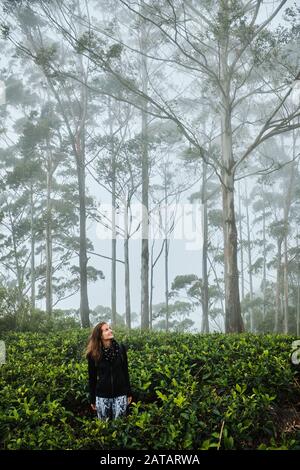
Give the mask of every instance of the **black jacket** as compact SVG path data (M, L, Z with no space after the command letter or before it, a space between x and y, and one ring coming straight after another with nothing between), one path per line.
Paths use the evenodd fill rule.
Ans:
M131 390L129 378L127 355L125 346L120 343L120 351L117 357L111 362L103 358L96 364L94 360L91 356L88 356L88 369L89 381L90 403L95 404L96 396L108 398L111 398L123 395L131 396Z

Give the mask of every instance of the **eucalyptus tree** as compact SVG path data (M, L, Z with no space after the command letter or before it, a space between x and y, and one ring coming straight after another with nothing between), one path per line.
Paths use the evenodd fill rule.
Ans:
M156 218L151 218L152 222L151 226L153 231L153 237L151 249L150 276L150 326L152 329L153 312L152 308L153 304L154 276L154 268L164 250L164 262L165 304L164 313L165 311L165 327L167 332L169 329L169 259L170 241L171 235L174 230L176 215L176 211L180 196L179 191L181 185L179 181L176 182L176 177L179 168L170 162L170 157L165 154L162 162L156 164L156 178L160 178L162 182L152 183L150 189L150 196L153 201L154 206L151 212L156 214ZM164 238L158 254L154 260L154 252L156 236Z
M292 19L286 28L272 29L272 22L286 4L286 0L275 2L272 12L262 12L263 1L203 0L199 8L199 2L175 0L139 2L135 3L124 0L119 0L120 4L132 14L132 18L140 18L144 25L149 24L164 41L161 48L157 49L155 54L131 46L130 42L114 36L110 28L95 26L89 15L77 15L77 20L85 31L80 38L72 28L67 29L64 23L51 15L50 4L58 6L58 2L40 1L41 8L49 13L48 17L63 34L76 51L89 59L94 66L107 72L112 80L116 80L127 89L128 94L125 99L139 109L159 119L170 119L176 124L184 137L215 172L220 181L222 190L223 212L225 303L225 326L227 332L243 330L240 306L237 258L237 236L234 193L236 176L243 177L250 156L261 144L281 133L289 132L299 126L299 109L291 109L288 102L291 94L291 82L298 75L297 50L297 30L292 23L299 13L296 8L288 12L287 19ZM111 55L117 54L121 57L122 48L124 53L141 55L146 59L156 60L160 64L164 63L177 79L189 84L187 93L190 97L190 107L183 112L181 99L177 99L179 85L175 93L168 80L151 82L151 89L144 89L132 75L122 73ZM213 158L205 151L202 139L198 132L197 124L191 117L199 105L199 96L194 96L192 82L198 81L205 93L217 97L214 112L218 117L215 128L215 141L219 143L219 154ZM255 123L249 122L241 106L246 104L249 108L263 98L265 106ZM73 16L72 5L65 1L60 6L60 11L68 18ZM108 36L115 43L109 48L103 47ZM275 87L265 79L266 73L274 78ZM101 91L115 98L114 93L108 89ZM248 137L244 140L244 129L250 129Z
M271 14L261 20L260 12L261 2L203 2L201 10L194 2L166 2L162 5L155 2L140 2L139 8L129 2L120 0L130 11L156 27L174 49L173 61L184 69L193 68L202 76L210 79L211 92L216 93L219 99L217 109L221 124L220 129L221 137L220 148L222 158L212 162L221 181L223 194L226 308L226 331L241 331L243 327L240 312L237 260L237 235L234 208L234 184L236 172L244 169L250 154L263 142L280 133L289 131L298 126L297 120L298 110L284 108L291 91L287 82L297 75L297 65L292 61L285 60L284 66L273 68L273 74L285 74L286 82L278 81L274 89L264 80L266 66L270 69L275 56L290 58L285 45L287 35L279 30L275 33L270 30L269 26L286 2L278 2ZM259 121L260 127L252 130L251 137L243 148L237 144L239 135L245 125L245 119L239 115L239 108L241 104L262 96L270 94L269 104L274 108L269 112L263 112ZM177 104L172 102L172 116L177 118L179 113L173 112ZM195 144L195 138L184 127L188 136ZM163 100L165 107L169 111L169 102ZM297 38L292 36L293 47ZM286 74L287 63L290 68Z
M37 163L38 153L36 149L36 141L32 143L31 148L26 140L26 125L29 130L30 120L34 118L34 110L39 102L37 94L26 88L18 73L14 69L13 61L10 61L9 66L2 69L1 77L6 89L6 98L1 107L3 119L0 139L2 144L0 159L1 163L2 188L1 209L2 213L1 222L3 230L1 252L2 250L1 263L9 277L8 273L12 274L17 287L19 303L23 302L23 296L27 289L26 277L30 271L27 263L31 262L31 299L33 307L35 303L34 257L34 228L33 224L35 216L32 203L34 195L42 189L43 172ZM27 243L30 238L31 248ZM8 50L8 44L3 45ZM24 182L23 188L19 185Z
M193 304L189 302L180 300L176 300L168 305L168 331L186 332L194 325L194 321L189 318L190 315L193 310ZM167 323L166 305L165 303L153 304L153 319L152 317L153 324L152 326L153 330L167 330L166 321Z
M274 249L274 244L269 240L268 233L268 225L272 222L273 210L271 204L271 183L268 175L264 175L259 177L249 196L251 200L251 208L254 214L253 225L256 236L255 245L257 248L256 258L253 266L256 274L262 273L261 281L259 286L263 297L261 317L262 323L266 319L267 311L271 307L268 303L269 296L267 295L268 283L268 276L270 256Z
M129 129L133 108L124 103L107 98L107 119L103 122L110 128L105 135L97 137L97 146L102 146L102 153L93 161L94 179L111 194L111 209L110 218L105 216L105 224L111 231L112 237L112 282L111 287L112 309L112 324L116 323L116 293L117 289L116 278L116 267L117 263L116 252L116 246L118 238L124 238L124 257L125 285L126 324L130 329L131 325L130 286L129 241L133 233L130 221L131 204L134 197L142 183L141 178L141 138L138 133L132 137ZM104 216L100 206L99 214L101 222Z
M162 119L172 119L185 137L214 170L220 181L222 190L224 221L224 243L226 332L243 331L243 325L240 309L237 258L237 235L234 200L235 178L244 171L251 154L261 143L299 126L297 119L299 111L288 107L288 99L291 92L291 83L299 71L295 55L297 40L297 29L292 27L272 29L272 22L286 4L286 0L275 3L272 11L265 14L261 9L263 2L259 0L249 2L225 0L219 1L203 0L199 8L199 2L174 0L161 2L153 1L135 3L118 0L134 17L140 17L144 24L149 24L164 40L163 46L157 50L155 56L131 46L103 28L95 28L89 17L81 18L79 23L86 28L85 41L80 41L82 54L88 57L95 66L105 69L112 79L117 80L128 90L127 100L142 110L147 102L147 113ZM220 154L218 158L209 158L203 147L203 143L193 122L189 119L190 113L195 111L198 104L195 96L189 110L183 116L180 101L175 99L171 89L164 90L167 83L151 82L151 92L142 88L131 76L124 76L105 54L95 46L108 34L125 50L165 64L180 79L192 81L195 77L205 83L205 92L216 97L215 111L218 116L215 138L219 142ZM240 110L242 104L252 105L264 97L266 105L256 123L250 123ZM64 35L76 50L79 41L73 31L63 28ZM275 88L265 79L266 72L276 78ZM252 129L246 141L242 138L244 127ZM70 7L64 3L62 9L66 6L65 14L70 14ZM193 89L190 85L188 92L192 96ZM41 2L46 9L48 2ZM114 96L108 89L107 94Z
M40 111L30 111L29 116L17 119L14 126L16 142L1 151L1 163L6 172L5 180L6 184L2 206L3 217L1 223L4 228L1 263L14 273L19 287L20 300L31 289L31 307L35 308L36 300L46 299L46 312L51 315L53 307L64 298L74 294L78 289L77 273L70 277L72 271L71 260L79 251L75 228L78 223L77 210L79 199L76 195L76 171L67 160L67 150L66 143L60 141L60 123L50 103L43 104L39 103ZM95 273L90 272L89 277L93 278ZM27 281L30 277L29 287ZM40 262L37 261L40 254Z
M6 36L14 43L19 54L32 60L43 75L50 92L56 101L57 109L64 123L76 165L79 196L79 228L80 232L79 243L80 306L82 326L89 326L89 309L87 285L88 281L86 221L87 217L86 200L86 146L89 132L93 126L92 114L89 114L91 99L86 85L89 79L90 70L88 61L84 61L81 54L68 54L65 43L60 44L53 39L47 25L30 7L29 2L6 2L6 11L9 15L10 20L15 22L18 30L13 38L8 32ZM80 78L81 83L76 82L70 77L65 76L76 68L76 75ZM65 75L63 77L61 71L65 71Z
M290 267L293 260L297 242L296 229L293 225L299 210L297 206L298 188L295 183L298 173L296 162L292 162L277 172L260 179L260 185L254 187L252 192L253 208L256 214L255 225L260 224L261 229L256 231L257 235L258 256L251 268L257 272L262 269L263 279L261 284L263 293L262 317L256 321L264 321L268 314L268 310L273 309L270 299L274 304L273 328L275 332L289 332L289 314L291 298L290 293ZM268 285L273 282L267 279L273 279L273 268L276 273L274 285L275 291L275 297L271 298L268 293ZM280 156L284 155L284 148L277 149ZM259 253L262 246L263 252Z
M202 309L202 320L201 331L204 333L209 333L209 271L208 267L209 259L209 237L208 216L208 212L212 205L215 206L216 195L219 191L219 187L214 185L213 178L215 174L208 171L208 166L206 160L201 159L199 155L195 155L189 148L184 153L184 159L186 163L197 162L203 167L199 170L196 166L196 171L202 171L201 180L200 191L191 194L189 198L190 202L197 200L201 201L201 233L202 245L201 249L202 261L202 273L201 277L203 286L202 291L201 307ZM206 148L209 155L212 155L215 150L212 140L212 132L213 126L207 126L208 119L204 116L206 107L206 113L208 106L207 100L203 100L203 112L199 115L199 119L203 122L202 126L203 128L202 135L206 142ZM211 127L208 134L207 127Z

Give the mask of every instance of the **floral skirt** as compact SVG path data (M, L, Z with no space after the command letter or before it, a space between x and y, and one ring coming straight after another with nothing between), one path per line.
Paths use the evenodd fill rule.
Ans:
M103 420L109 418L114 419L126 415L127 405L127 395L119 396L118 397L110 398L96 397L96 404L97 414L98 418Z

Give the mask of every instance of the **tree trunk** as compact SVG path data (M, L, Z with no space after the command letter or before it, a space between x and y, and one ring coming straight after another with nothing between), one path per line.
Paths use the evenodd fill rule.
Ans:
M116 217L115 210L116 212L116 157L114 148L113 137L113 132L111 106L111 100L109 97L108 104L109 117L110 139L111 165L111 177L112 199L112 253L111 276L111 299L112 321L112 327L114 328L116 325L116 246L117 242L116 237L116 225L115 221Z
M87 266L88 260L87 256L86 229L86 202L85 179L85 125L87 113L87 88L85 83L82 82L80 102L80 114L78 118L78 123L76 123L76 131L72 131L70 120L66 113L64 104L59 93L55 87L54 82L47 68L41 66L41 69L44 74L50 89L56 100L66 126L69 137L76 162L76 166L78 181L79 203L79 219L80 231L79 254L80 288L80 314L82 327L90 327L89 314L88 292L87 285ZM83 65L82 58L79 54L79 74L80 72L83 80L88 80ZM32 39L31 35L26 34L27 39L32 46L36 54L38 54L40 45L37 45Z
M237 259L237 233L234 202L234 175L232 170L234 163L232 148L231 100L230 93L230 75L228 65L228 44L225 38L222 42L220 52L221 81L223 90L220 94L221 134L222 174L223 223L224 237L224 265L225 287L225 330L227 333L234 332L242 332L244 328L242 319L239 292L239 279Z
M249 286L250 290L249 291L251 305L250 310L250 332L254 332L253 317L253 309L252 305L253 299L253 281L251 269L252 265L251 239L250 234L250 229L249 208L249 204L247 192L247 187L245 184L245 196L246 212L247 234L247 244L248 258L248 262Z
M280 238L277 243L277 267L276 288L276 307L275 316L274 331L275 333L279 333L280 329L279 331L282 316L281 307L281 253L282 239Z
M297 264L297 298L296 317L296 333L298 337L300 334L300 265L298 261ZM299 253L299 239L298 230L297 233L297 253Z
M86 220L86 201L85 178L85 160L84 137L84 125L82 131L77 137L77 156L76 154L78 179L79 197L80 223L80 248L79 257L80 279L80 313L82 326L83 328L90 327L89 314L88 289L87 288L87 265L88 261L87 254Z
M201 333L209 333L209 329L208 306L209 302L208 289L208 272L207 268L208 246L208 229L207 206L207 193L206 188L207 168L207 164L203 159L203 166L202 189L201 193L202 211L202 230L203 234L202 251L202 318Z
M167 171L167 165L165 161L164 168L164 190L165 208L164 219L165 241L164 259L165 263L165 297L166 319L166 331L169 332L169 291L168 270L168 260L169 248L168 233L169 229L168 224L168 217L169 213L168 208L168 204Z
M296 321L296 333L299 338L300 332L300 290L299 273L299 269L298 267L297 282L297 311L296 316L297 314Z
M267 257L266 246L266 211L264 193L263 196L263 320L265 319L266 315L266 261Z
M165 298L166 318L166 331L169 331L169 293L168 282L169 284L168 277L168 262L169 242L167 236L165 239Z
M150 330L152 330L153 326L153 296L154 286L153 282L154 276L154 263L153 259L154 255L154 245L155 239L154 241L153 239L151 248L150 267L150 289L149 308L149 322Z
M114 231L112 231L113 236L112 241L112 255L111 253L112 258L111 273L111 298L112 324L113 329L116 325L116 271L116 239L114 233ZM113 208L112 215L112 225L115 226L115 219L114 210ZM112 204L114 204L115 200L115 199L112 195Z
M35 275L35 240L34 219L34 210L33 193L33 189L31 184L30 191L30 222L31 244L31 273L30 277L31 283L31 305L32 309L36 309L36 303L35 282L36 282Z
M142 113L142 235L141 258L141 330L149 330L149 249L149 224L148 215L149 205L148 201L149 181L148 141L148 123L147 104L145 101ZM142 89L144 93L147 93L148 82L147 61L145 55L142 55L141 60L141 67ZM141 29L141 52L146 52L146 37L145 26L142 22Z
M284 333L288 335L288 311L289 307L288 288L288 254L287 233L285 233L284 240L284 255L283 276L284 298L283 307L284 305Z
M151 250L150 269L150 329L152 329L153 325L153 296L154 286L153 282L154 276L154 270L155 266L159 259L163 251L165 243L166 243L166 239L164 238L160 251L155 260L154 259L154 252L155 238L152 242Z
M222 119L222 149L223 163L225 167L222 173L223 179L222 190L223 204L224 252L225 296L225 329L226 333L235 332L240 332L244 331L243 320L242 322L239 292L239 280L237 260L237 234L234 205L234 177L230 170L233 162L232 155L231 127L230 112L224 112Z
M82 327L90 327L89 313L90 313L88 298L88 289L87 266L88 261L87 254L86 215L86 199L85 176L85 126L87 115L87 105L88 101L86 84L82 84L80 101L81 103L81 110L80 119L77 132L75 136L76 158L78 178L79 197L80 217L80 252L79 256L80 276L80 312ZM83 65L82 58L80 58L80 65L82 77L86 78Z
M241 314L238 279L239 279L237 261L237 233L235 220L234 207L233 180L233 175L223 175L227 186L223 185L223 203L224 225L224 253L225 275L225 329L226 333L235 332L243 332L244 328Z
M17 235L13 219L11 212L10 206L7 204L10 222L11 228L12 244L13 254L15 262L16 272L17 277L18 305L21 305L23 301L23 296L24 276L19 261L19 257L17 243ZM32 187L31 185L31 189L32 191Z
M52 212L51 201L52 179L52 157L49 142L47 142L47 191L46 214L46 311L50 318L52 315L53 297L52 292L52 278L53 274L52 259Z
M240 263L241 283L241 291L242 299L243 301L245 297L245 293L244 272L244 256L243 243L242 222L241 200L240 189L240 184L239 182L238 186L239 214L239 236L240 256Z
M129 255L129 245L128 222L128 210L129 204L127 199L125 203L124 220L125 235L124 244L124 251L125 273L125 308L126 308L125 312L126 324L129 329L131 329L131 315L130 292L130 278Z
M284 260L283 273L284 301L284 333L288 335L289 327L288 323L289 309L289 299L288 276L288 239L289 219L290 211L292 203L292 195L294 187L294 183L295 175L297 168L296 164L292 163L290 166L290 170L288 186L288 191L287 191L284 209ZM293 158L296 158L296 153L295 144L296 140L295 136L295 132L293 130ZM284 148L283 138L282 140L282 145Z

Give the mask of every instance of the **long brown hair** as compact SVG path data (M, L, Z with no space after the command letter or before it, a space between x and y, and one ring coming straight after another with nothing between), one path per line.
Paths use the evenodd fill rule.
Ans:
M89 338L88 343L86 349L86 357L91 356L95 361L96 362L100 361L101 357L102 335L102 326L108 323L104 321L99 323L94 327L92 332Z

